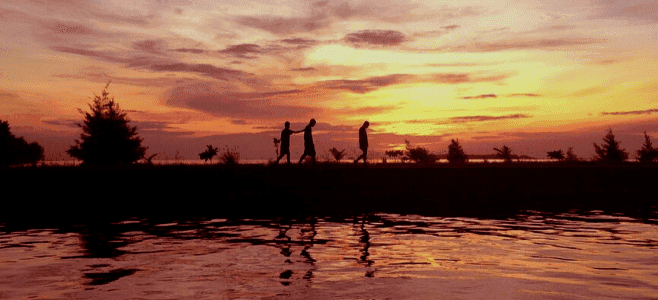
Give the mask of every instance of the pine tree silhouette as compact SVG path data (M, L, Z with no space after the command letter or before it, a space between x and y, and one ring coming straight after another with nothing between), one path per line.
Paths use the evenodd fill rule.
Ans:
M594 144L596 154L595 159L602 162L613 163L620 163L624 161L628 158L628 154L625 150L620 148L620 142L616 141L611 129L608 129L608 132L604 138L603 137L604 142L600 145Z
M76 140L76 145L70 147L67 153L72 157L82 160L84 165L98 165L103 166L125 164L131 164L137 161L143 157L147 148L140 145L142 140L137 134L137 128L128 124L130 121L127 117L127 113L121 110L118 104L109 95L108 89L109 82L103 90L100 96L96 95L93 99L93 103L89 105L91 112L86 112L79 110L85 116L83 122L76 124L81 128L83 132L80 137L80 140Z
M448 152L447 159L450 163L463 163L468 161L468 157L463 150L461 146L457 140L452 139L450 144L448 148Z
M637 154L637 158L640 163L651 163L657 160L658 158L658 148L654 148L650 140L650 136L648 136L645 131L644 133L645 141L641 149L636 152Z

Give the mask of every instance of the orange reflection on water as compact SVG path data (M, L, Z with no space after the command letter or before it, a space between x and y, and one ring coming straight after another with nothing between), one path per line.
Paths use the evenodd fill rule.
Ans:
M337 217L263 220L196 220L159 222L145 219L99 226L88 226L51 230L0 231L0 284L3 298L14 299L33 297L62 298L146 299L287 298L299 299L316 298L395 298L507 299L514 298L550 299L560 298L613 299L658 297L657 255L658 232L654 221L591 213L546 214L537 212L529 212L505 219L484 219L460 217L429 217L385 214L365 215L348 218Z

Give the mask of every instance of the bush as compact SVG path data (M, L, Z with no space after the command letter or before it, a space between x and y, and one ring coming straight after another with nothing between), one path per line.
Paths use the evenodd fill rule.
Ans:
M336 162L340 162L341 159L345 157L345 150L340 151L334 147L329 150L329 151L335 160Z
M560 150L550 151L547 152L547 156L552 159L555 159L562 160L565 158L564 153L561 149Z
M594 144L596 155L594 159L601 162L612 163L620 163L628 159L628 154L625 150L620 148L620 142L616 141L611 129L609 129L605 137L603 138L604 142L600 145Z
M34 164L44 159L44 149L38 143L34 142L28 144L23 137L15 137L10 131L9 122L0 120L0 166L5 166L30 163Z
M240 157L240 153L237 150L237 146L232 149L231 149L227 146L219 157L220 162L225 165L235 165L239 164Z
M503 162L510 163L512 162L512 152L510 148L505 145L503 145L502 149L494 148L495 151L497 151L496 156L505 161Z
M213 157L217 155L218 151L218 148L213 148L212 145L207 145L207 148L204 152L200 153L199 152L200 159L203 159L206 163L209 159L212 164L212 161Z
M426 148L420 147L412 147L410 141L405 140L406 147L406 151L404 153L405 157L403 157L403 160L410 160L419 163L423 164L432 163L439 159L437 156L430 153Z
M131 164L143 158L145 154L146 148L141 146L142 139L137 136L137 128L133 126L127 125L130 121L113 98L109 98L108 83L103 90L100 96L96 95L93 99L93 103L89 105L91 112L85 112L78 110L85 116L82 124L77 124L83 131L80 140L76 140L76 145L70 147L67 153L72 157L82 160L85 165L99 165L103 166L123 164Z
M468 162L468 156L466 155L458 141L453 139L450 144L448 148L448 152L447 159L450 163L463 163Z

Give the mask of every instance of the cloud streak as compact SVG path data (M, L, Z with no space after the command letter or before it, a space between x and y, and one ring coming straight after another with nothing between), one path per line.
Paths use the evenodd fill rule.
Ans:
M354 33L351 33L346 35L344 39L346 42L358 47L363 46L395 46L401 44L407 40L406 36L402 33L398 31L390 30L365 30Z

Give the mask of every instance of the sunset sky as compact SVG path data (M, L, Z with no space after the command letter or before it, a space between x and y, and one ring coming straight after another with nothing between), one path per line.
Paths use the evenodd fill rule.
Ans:
M109 91L128 114L151 153L160 153L159 160L178 152L187 159L197 159L207 144L234 147L247 159L273 158L276 152L271 138L278 137L285 121L291 121L293 130L301 130L312 117L318 121L313 133L320 157L332 146L357 154L358 128L368 119L370 144L373 151L401 149L405 139L438 153L445 153L450 140L458 138L467 153L488 154L505 143L516 153L545 159L547 151L573 147L577 155L590 159L594 153L593 142L599 143L610 127L633 159L643 140L643 132L658 138L658 0L488 1L226 1L168 0L154 1L2 0L0 7L0 119L8 121L14 134L43 145L49 160L69 159L65 152L81 132L75 124L83 119L80 110L111 80ZM304 151L302 134L293 136L290 149L295 160Z

